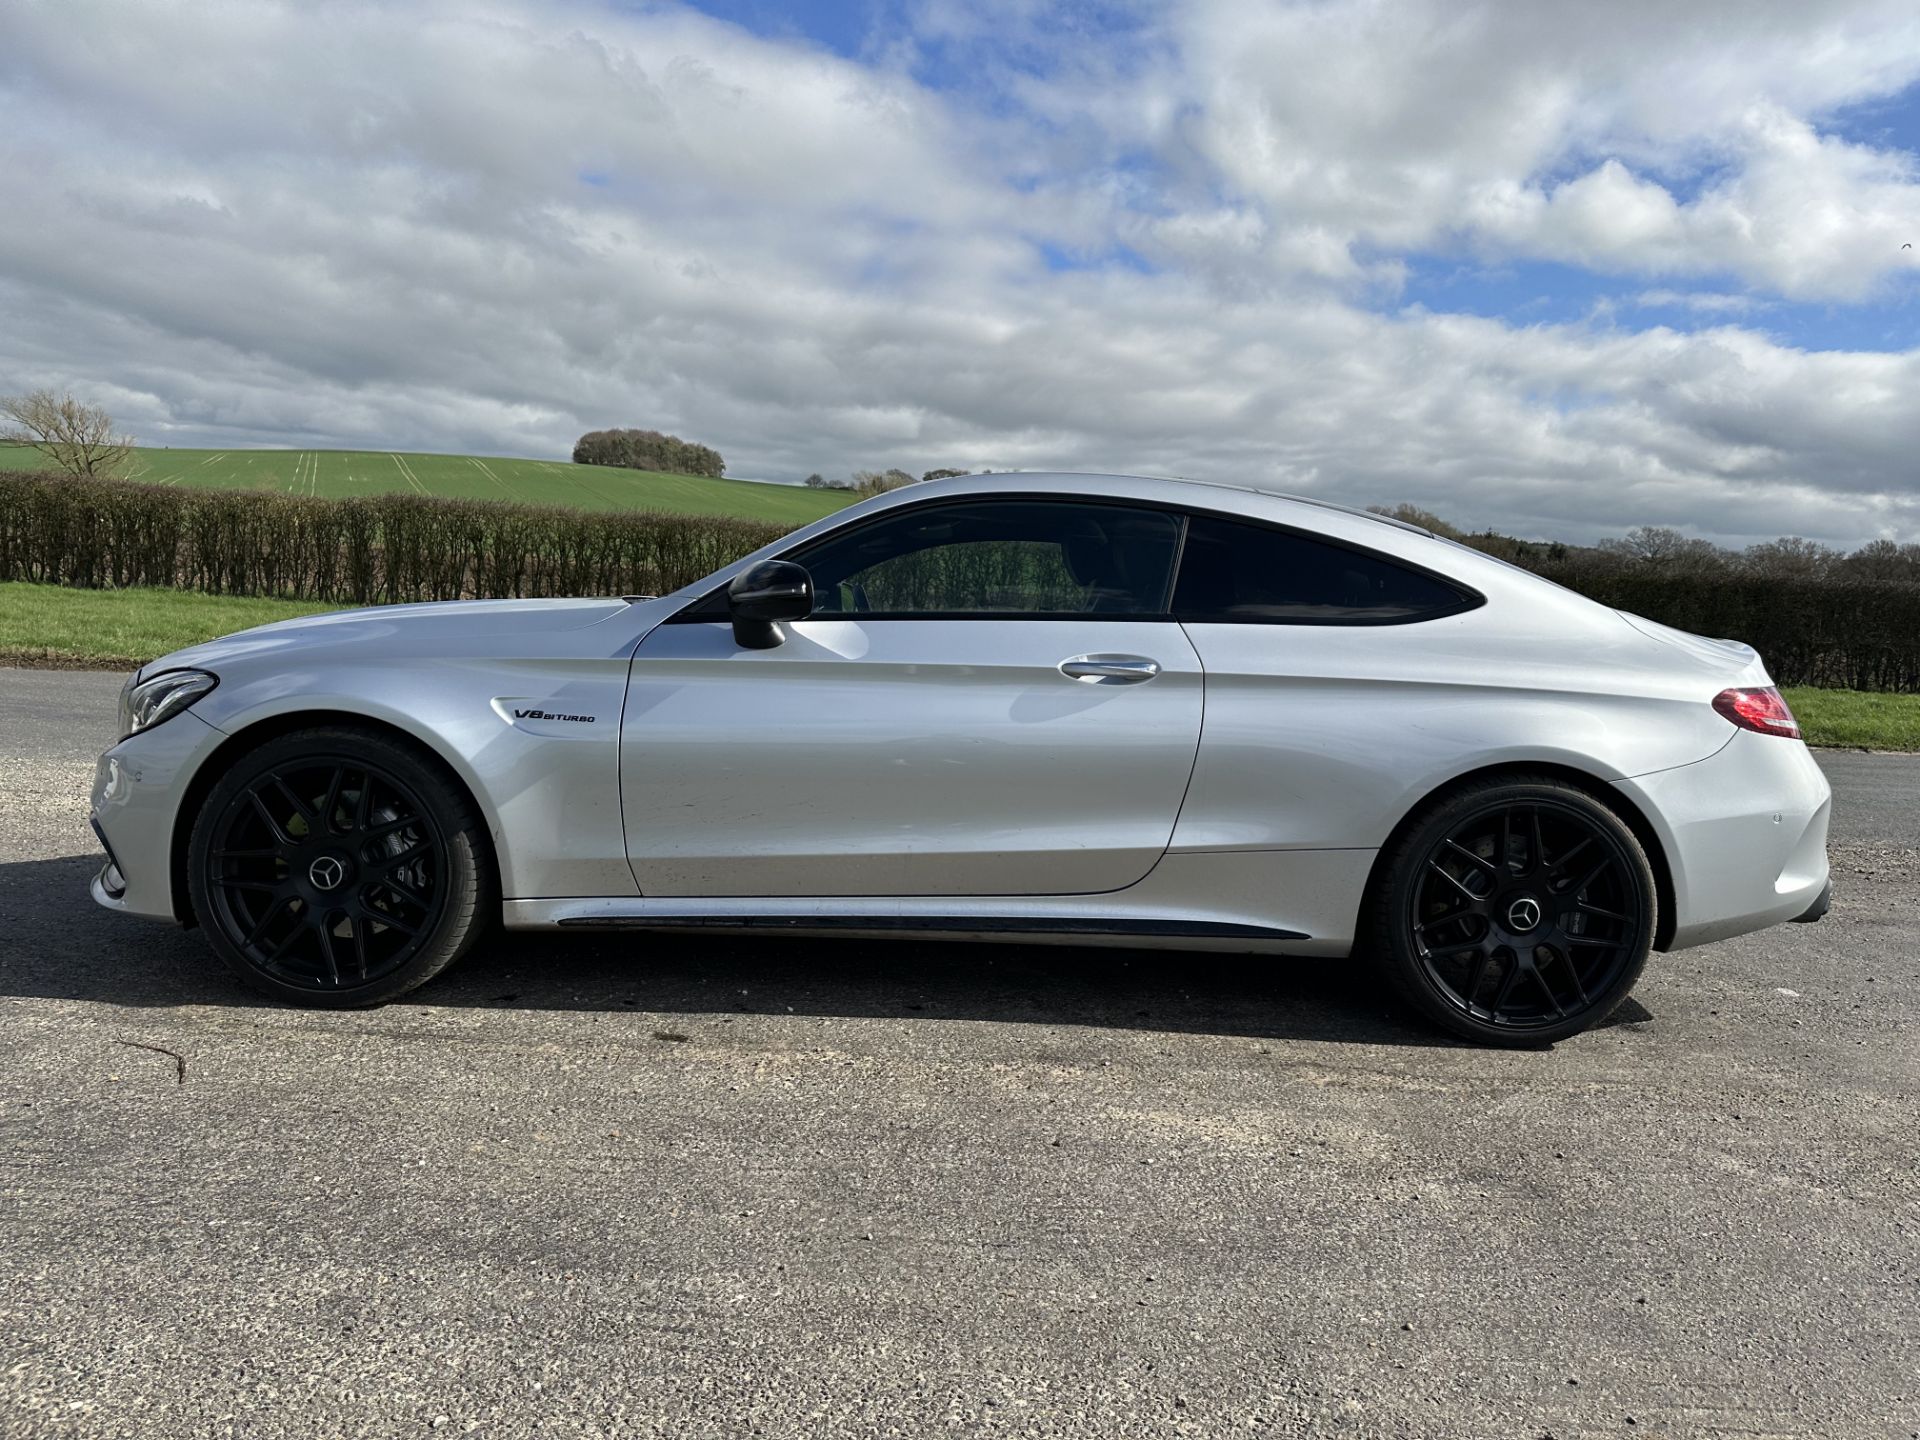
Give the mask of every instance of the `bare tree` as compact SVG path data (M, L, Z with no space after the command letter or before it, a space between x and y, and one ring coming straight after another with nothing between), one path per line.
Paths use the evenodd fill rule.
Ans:
M1709 541L1686 536L1673 528L1641 526L1631 531L1624 538L1601 540L1598 549L1621 558L1659 565L1682 563L1696 567L1717 568L1725 564L1726 554Z
M896 467L883 472L867 471L854 471L852 488L862 499L917 483L911 474Z
M1849 578L1870 580L1920 582L1920 544L1910 543L1904 545L1882 538L1868 543L1837 564L1836 569Z
M1367 507L1371 513L1417 525L1443 537L1459 539L1463 532L1433 512L1406 502L1402 502L1391 507L1379 505Z
M1820 578L1830 573L1841 557L1839 552L1819 543L1796 536L1787 536L1776 540L1748 546L1742 557L1742 565L1761 574L1791 578Z
M75 476L92 476L112 473L128 461L133 443L130 437L117 433L109 415L101 407L82 404L70 394L58 396L46 389L19 396L0 396L0 416L11 422L0 427L0 441L31 447L51 458L62 469Z

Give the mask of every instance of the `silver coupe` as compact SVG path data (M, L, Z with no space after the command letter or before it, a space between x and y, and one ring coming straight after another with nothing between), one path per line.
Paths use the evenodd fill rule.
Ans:
M129 679L116 744L99 760L92 819L108 853L92 895L112 910L202 926L218 956L252 984L289 1002L356 1007L406 994L454 962L489 928L751 930L1233 950L1326 964L1364 961L1431 1020L1481 1042L1543 1044L1593 1025L1620 1004L1655 951L1671 952L1825 912L1830 791L1756 653L1619 612L1422 529L1342 507L1226 485L1109 476L1012 474L932 481L851 506L666 597L485 601L362 609L269 625L166 656Z

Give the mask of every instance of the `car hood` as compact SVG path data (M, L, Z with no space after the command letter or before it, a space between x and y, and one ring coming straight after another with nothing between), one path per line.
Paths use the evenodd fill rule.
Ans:
M517 639L580 630L632 612L632 602L622 598L490 600L397 605L329 612L265 625L173 652L142 668L141 676L179 668L216 668L224 663L325 646L364 646L396 655L430 655L458 649L473 641Z

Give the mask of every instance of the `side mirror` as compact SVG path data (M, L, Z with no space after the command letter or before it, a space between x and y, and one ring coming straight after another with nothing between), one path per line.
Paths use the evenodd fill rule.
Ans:
M772 559L753 566L730 581L727 596L735 643L745 648L764 649L778 647L785 637L778 627L780 622L800 620L811 614L814 606L814 586L807 570L796 563Z

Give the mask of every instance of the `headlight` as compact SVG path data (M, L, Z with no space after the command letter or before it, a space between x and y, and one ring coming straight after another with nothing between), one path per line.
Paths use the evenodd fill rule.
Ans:
M121 692L119 720L122 739L146 730L189 708L218 684L217 676L196 670L179 670L160 674L138 684L131 678Z

